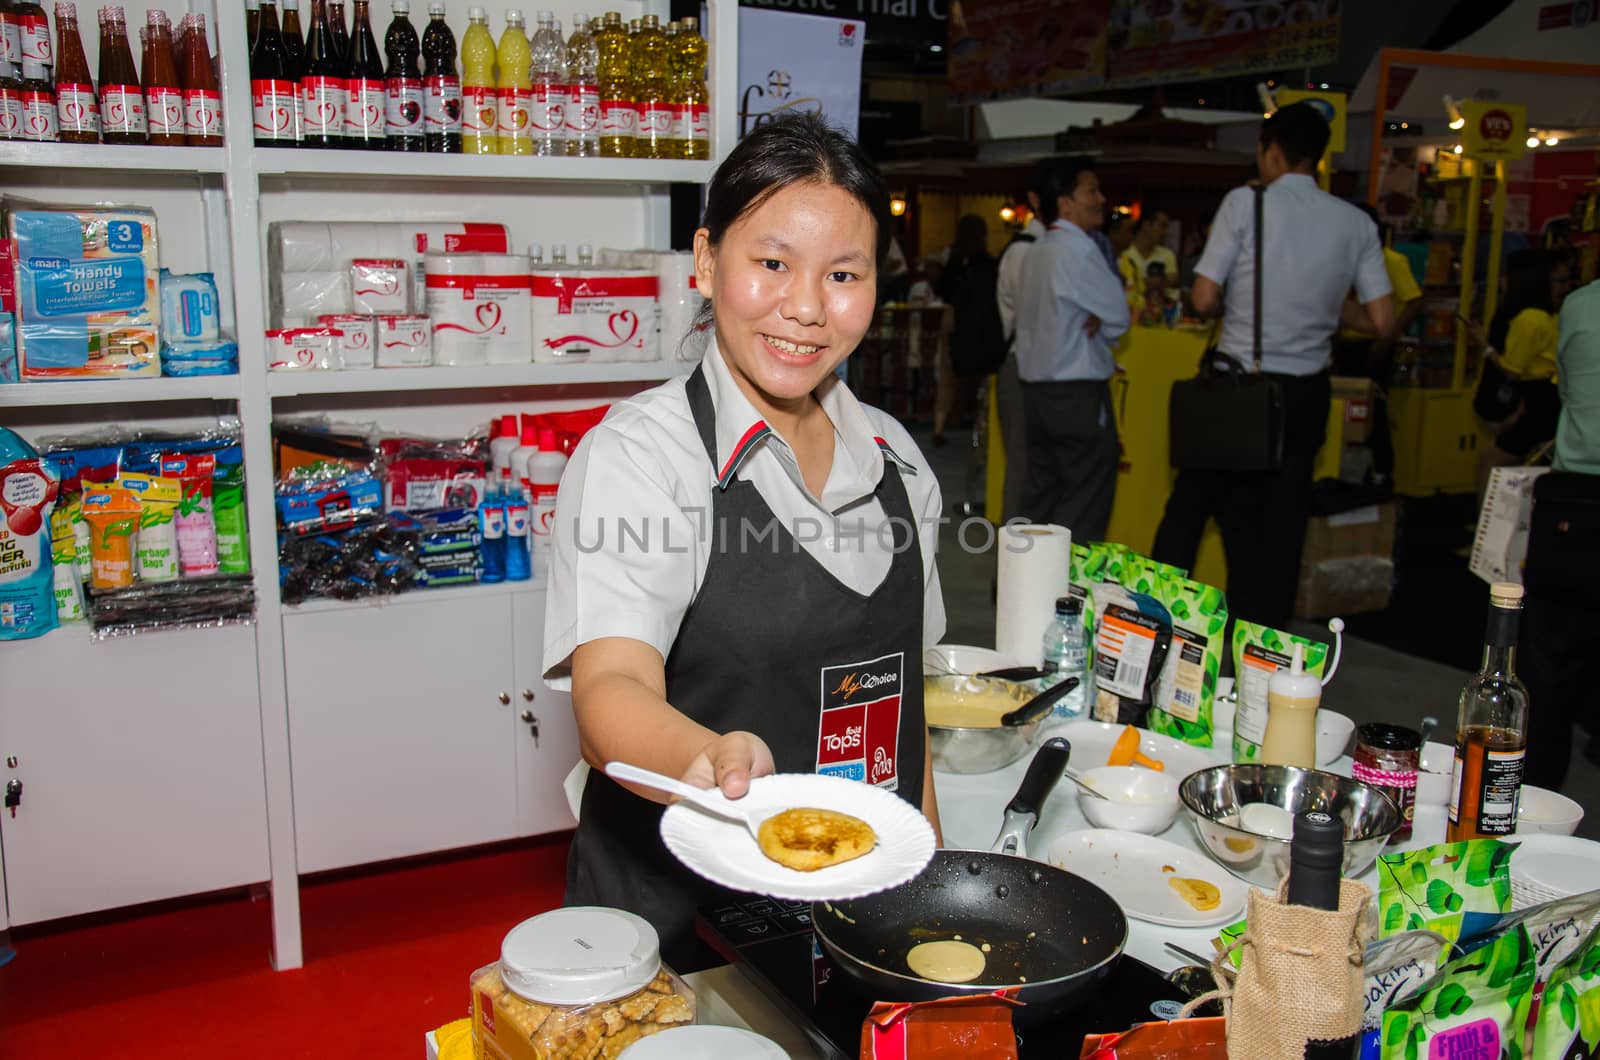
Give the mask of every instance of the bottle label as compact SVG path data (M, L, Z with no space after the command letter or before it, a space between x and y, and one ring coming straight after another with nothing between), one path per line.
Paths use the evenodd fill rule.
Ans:
M495 136L497 127L498 91L490 86L469 86L462 89L462 100L461 123L464 136L476 139L485 139Z
M570 87L565 110L565 123L568 136L574 139L592 139L600 128L600 106L598 88L592 84L575 84Z
M500 89L497 128L500 136L521 140L531 140L530 115L532 100L532 88L509 87Z
M305 134L305 127L303 103L297 84L291 82L294 86L294 91L292 99L293 123L293 138L296 143L303 141Z
M530 512L527 503L515 503L507 505L506 534L511 537L520 537L525 538L529 535Z
M345 79L333 77L309 76L301 79L300 88L305 135L316 137L342 137L344 133L345 116L348 104L348 95Z
M58 139L57 122L57 110L53 92L25 90L21 93L22 113L22 138L29 141L52 142Z
M184 131L184 112L181 89L175 87L161 86L151 86L146 92L146 116L150 135L182 135Z
M352 78L347 81L348 101L346 109L345 136L363 139L380 139L384 137L386 104L386 94L384 81L376 78Z
M680 141L688 139L688 126L689 122L688 105L684 104L673 104L670 109L670 119L666 136L671 139Z
M423 127L424 91L421 78L389 78L386 82L386 132L388 136L400 136L417 137L422 135Z
M53 54L48 23L43 14L22 14L15 16L19 33L20 58L23 63L30 63L45 67L53 66Z
M479 511L482 537L487 540L501 539L505 533L505 507L498 505L490 507L482 507Z
M185 134L191 136L221 136L223 129L223 119L220 93L214 90L188 89L183 92Z
M274 79L263 79L251 81L254 138L258 141L279 142L293 142L295 137L296 87L293 81Z
M1516 830L1517 813L1524 768L1525 750L1503 751L1487 750L1483 766L1478 828L1479 833L1494 835L1508 835Z
M138 85L111 84L102 86L100 91L103 128L105 133L144 134L147 127L144 98Z
M710 114L710 109L708 105L700 103L688 104L689 116L689 139L700 142L709 142L711 129Z
M425 83L423 103L424 130L430 134L447 134L461 132L463 118L463 93L459 78L453 76L429 77Z
M84 83L61 82L56 85L58 126L60 132L99 134L100 116L99 105L92 85Z
M0 87L0 139L16 139L22 137L23 113L21 95L13 89Z
M21 60L21 36L20 25L15 15L8 11L0 14L0 69L14 77Z
M670 104L659 102L651 102L644 105L640 113L638 134L641 138L662 139L669 137L672 121L672 108Z
M559 138L564 134L566 123L565 115L568 92L567 86L556 83L545 83L535 87L531 93L530 121L534 135L541 139Z
M601 132L603 136L632 137L638 135L638 113L630 100L610 99L600 102Z

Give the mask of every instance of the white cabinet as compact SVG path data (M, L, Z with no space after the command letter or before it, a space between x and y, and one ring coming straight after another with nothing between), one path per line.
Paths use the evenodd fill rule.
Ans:
M509 600L502 594L473 595L468 591L433 600L420 593L390 605L286 613L283 623L287 667L292 781L298 870L305 873L505 839L516 834L514 755L510 740L514 715L510 664L513 648Z
M564 779L580 757L570 695L547 688L542 681L543 633L545 592L521 592L512 597L515 636L514 669L518 713L514 737L517 789L518 832L522 835L535 835L574 827L576 823L568 808L563 786Z
M16 814L0 810L0 831L10 921L21 924L259 882L269 875L260 714L256 683L257 658L253 628L234 627L141 634L95 643L82 627L59 630L40 639L0 643L0 787L14 779L23 785Z

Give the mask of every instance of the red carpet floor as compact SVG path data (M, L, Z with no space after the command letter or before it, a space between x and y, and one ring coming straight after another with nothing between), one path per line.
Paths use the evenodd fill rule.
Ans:
M424 1032L467 1014L469 974L497 957L500 939L516 922L561 903L568 835L506 847L307 882L301 888L305 968L279 973L269 967L270 911L267 901L235 896L12 930L16 958L0 969L0 1056L3 1060L192 1058L373 1058L421 1060Z

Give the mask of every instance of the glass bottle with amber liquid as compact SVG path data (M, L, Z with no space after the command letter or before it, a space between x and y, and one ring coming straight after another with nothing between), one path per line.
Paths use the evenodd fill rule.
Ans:
M158 146L186 146L185 121L182 88L177 66L174 60L170 23L165 13L152 8L147 14L147 25L141 35L144 46L142 51L141 78L144 89L149 143Z
M1506 835L1515 831L1524 766L1530 697L1514 670L1518 626L1522 610L1523 590L1519 584L1502 582L1491 585L1490 607L1482 666L1464 688L1460 698L1447 836L1449 842Z

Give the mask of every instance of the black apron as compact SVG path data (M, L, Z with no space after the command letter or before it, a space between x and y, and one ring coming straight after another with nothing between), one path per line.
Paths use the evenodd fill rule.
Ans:
M920 810L926 735L922 698L923 572L916 519L895 461L887 457L874 495L892 521L895 551L886 579L867 596L844 586L801 548L751 483L726 472L726 486L712 488L711 552L702 584L684 618L665 666L667 699L676 709L715 732L751 731L771 748L778 773L831 773L888 787ZM649 919L660 933L663 961L681 973L719 962L696 938L695 910L729 894L685 868L665 847L658 832L663 806L636 796L596 770L589 774L567 865L566 904L612 905ZM713 405L701 367L686 383L691 409L714 471L718 466Z

